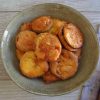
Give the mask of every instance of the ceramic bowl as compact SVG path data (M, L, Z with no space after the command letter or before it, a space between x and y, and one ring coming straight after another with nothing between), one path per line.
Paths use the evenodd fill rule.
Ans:
M67 93L81 86L83 83L87 81L93 72L96 66L98 59L99 54L97 37L94 29L90 23L84 16L74 9L68 6L63 5L54 3L48 3L44 4L41 4L32 6L32 7L25 10L21 12L10 22L5 31L2 39L1 46L2 59L4 64L4 66L7 72L13 81L19 86L25 90L32 93L44 95L59 95ZM40 16L44 16L42 15L48 15L57 18L74 23L77 27L78 26L81 31L82 31L84 39L84 44L82 50L82 57L81 57L79 65L78 70L75 76L69 79L64 81L60 81L50 84L46 84L40 79L31 79L27 78L22 75L21 74L19 70L19 63L16 57L15 48L15 37L20 26L23 22L31 21L33 19Z

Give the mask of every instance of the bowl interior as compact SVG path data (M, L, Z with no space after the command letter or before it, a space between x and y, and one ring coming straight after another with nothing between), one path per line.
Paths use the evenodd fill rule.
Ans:
M62 5L58 4L41 4L32 7L28 9L23 11L16 16L11 22L8 26L4 33L1 46L2 50L2 56L5 68L6 68L6 70L14 82L15 82L21 87L28 91L33 93L42 94L47 95L45 94L52 95L58 95L63 94L72 90L79 86L89 78L95 67L98 59L98 45L96 36L95 32L93 28L86 18L81 15L80 13L73 9L67 6ZM31 21L33 19L40 16L44 16L42 15L47 15L64 20L74 23L77 27L79 27L83 34L84 38L84 45L82 49L82 57L81 57L79 65L77 74L73 77L67 80L54 83L48 85L44 83L41 79L29 79L21 75L20 71L19 70L19 63L16 57L15 52L15 37L17 33L18 29L23 22Z

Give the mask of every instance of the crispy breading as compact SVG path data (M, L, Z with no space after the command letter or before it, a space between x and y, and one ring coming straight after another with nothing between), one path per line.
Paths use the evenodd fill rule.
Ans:
M70 51L77 51L77 49L75 49L68 45L68 44L63 35L63 28L59 31L58 36L60 41L64 47L66 49Z
M28 23L23 23L20 28L20 31L31 30L32 30L32 27L31 22L26 22Z
M52 27L49 31L49 33L56 35L58 35L59 31L61 30L65 23L64 21L57 19L53 19L53 23Z
M78 49L76 50L78 51L73 51L73 52L78 58L79 59L80 59L82 50L80 49L82 48Z
M34 52L33 51L29 51L25 53L20 60L20 67L21 73L25 76L30 78L34 78L42 76L44 73L48 71L48 67L49 67L47 62L43 60L38 60Z
M47 31L52 27L52 22L53 24L51 17L49 16L43 16L39 17L33 20L32 23L32 30L39 33Z
M39 59L42 59L48 61L56 61L58 59L61 52L62 46L61 48L61 44L59 40L55 35L48 33L42 33L38 35L36 42L36 54Z
M37 36L35 32L30 31L26 30L28 31L21 31L16 37L16 47L21 51L25 52L31 50L35 50L36 45L35 44L35 39Z
M19 61L21 59L25 52L23 52L18 49L16 49L16 55Z
M82 34L79 30L74 24L70 23L68 25L67 23L64 27L64 37L67 42L71 47L76 49L82 47L83 43L83 38Z
M45 83L50 83L55 82L59 80L62 80L56 76L53 74L52 74L50 70L43 75L43 79Z
M58 60L54 62L51 62L50 65L51 72L57 76L58 77L62 79L63 80L67 79L73 76L74 76L77 71L78 67L78 60L76 56L71 52L67 50L65 50L63 49L61 54Z

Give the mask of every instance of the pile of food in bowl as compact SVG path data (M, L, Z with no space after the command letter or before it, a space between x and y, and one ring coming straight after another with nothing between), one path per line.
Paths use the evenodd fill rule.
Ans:
M79 60L81 56L81 51L83 44L83 36L82 32L78 29L78 27L73 24L74 23L64 21L64 20L53 18L50 16L41 16L39 17L34 19L30 22L23 23L20 28L15 40L16 44L16 54L19 61L19 66L21 74L29 78L36 78L41 77L44 81L46 83L50 83L54 82L68 79L74 76L76 73L78 69Z

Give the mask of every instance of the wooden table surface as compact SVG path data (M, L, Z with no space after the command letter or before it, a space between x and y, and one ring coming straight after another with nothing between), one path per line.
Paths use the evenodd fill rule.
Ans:
M32 6L33 5L43 3L54 3L52 2L68 5L76 9L82 13L83 15L87 17L90 22L91 22L97 32L97 25L100 24L100 0L0 0L0 42L4 31L8 24L16 14L24 9L25 9ZM6 72L2 63L1 58L0 59L0 100L41 100L60 100L79 100L81 92L82 87L81 87L77 90L65 95L52 97L44 96L40 96L32 94L29 93L25 91L20 88L11 80ZM95 72L96 73L100 73L100 65L99 63Z

